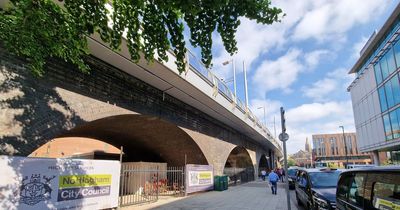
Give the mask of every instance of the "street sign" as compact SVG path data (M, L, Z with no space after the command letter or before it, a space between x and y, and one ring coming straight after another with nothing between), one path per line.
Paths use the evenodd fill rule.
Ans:
M283 141L287 141L289 139L289 135L286 133L281 133L281 135L280 133L278 137L279 139L279 140Z

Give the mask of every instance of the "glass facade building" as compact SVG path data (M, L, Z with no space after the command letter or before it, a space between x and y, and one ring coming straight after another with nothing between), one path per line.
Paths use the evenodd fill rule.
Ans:
M360 152L374 152L374 157L378 159L378 151L386 152L395 151L400 149L400 35L400 7L399 4L379 32L374 34L368 41L360 54L360 57L349 73L356 73L357 76L348 89L351 94L358 141Z

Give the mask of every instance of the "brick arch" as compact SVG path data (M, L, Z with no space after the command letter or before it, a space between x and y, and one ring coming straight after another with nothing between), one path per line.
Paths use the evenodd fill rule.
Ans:
M58 136L59 137L82 137L100 140L110 144L118 148L123 145L125 156L125 160L130 161L168 162L166 163L173 166L181 166L185 164L185 158L187 163L192 164L208 164L204 154L193 139L181 129L177 126L173 124L160 119L157 117L135 114L126 114L107 117L88 122L78 126Z
M256 164L253 164L253 160L252 160L251 156L246 148L242 146L236 146L230 151L225 163L224 170L224 174L228 175L232 181L236 183L237 181L242 182L253 181L255 176L255 170Z
M259 157L258 168L258 174L260 175L262 170L263 170L267 171L271 169L271 167L269 165L267 157L265 154L261 154L260 159Z

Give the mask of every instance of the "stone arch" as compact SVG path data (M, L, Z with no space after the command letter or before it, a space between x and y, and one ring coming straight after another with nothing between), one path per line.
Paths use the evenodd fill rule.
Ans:
M124 160L129 161L165 162L169 165L174 166L181 166L185 164L185 159L187 164L208 164L206 159L203 153L194 140L185 132L177 126L173 124L160 119L156 117L142 115L128 114L107 117L83 124L72 129L58 136L61 138L72 138L74 137L96 139L108 143L118 148L123 146L124 154Z
M230 179L230 183L233 184L246 182L255 180L254 179L254 171L255 173L253 162L247 149L242 146L237 146L231 150L227 159L226 160L224 170L224 174L228 175Z

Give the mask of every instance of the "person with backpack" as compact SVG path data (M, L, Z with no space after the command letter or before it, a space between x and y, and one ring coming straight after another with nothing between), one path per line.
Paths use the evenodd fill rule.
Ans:
M277 192L277 183L279 179L279 178L278 174L271 170L271 171L268 176L269 181L271 185L272 194L275 194L276 196Z

